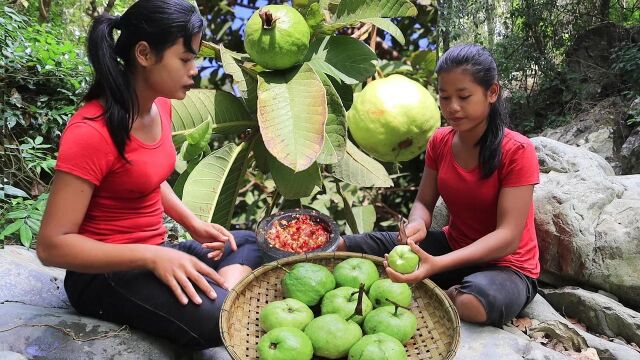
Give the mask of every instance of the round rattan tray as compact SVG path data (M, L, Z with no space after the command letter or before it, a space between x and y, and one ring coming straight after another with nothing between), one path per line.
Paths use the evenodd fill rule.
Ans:
M322 265L332 270L336 264L349 257L362 257L372 260L378 267L381 276L385 276L382 258L363 254L347 252L331 252L327 253L316 253L294 256L268 263L255 270L232 289L225 300L220 318L220 326L223 343L234 360L258 359L257 344L264 332L259 325L259 312L269 302L283 299L281 283L285 270L300 262L310 262ZM453 359L459 345L460 333L460 321L457 311L445 293L430 280L424 280L413 287L414 302L411 311L416 315L418 322L417 334L405 345L409 359Z

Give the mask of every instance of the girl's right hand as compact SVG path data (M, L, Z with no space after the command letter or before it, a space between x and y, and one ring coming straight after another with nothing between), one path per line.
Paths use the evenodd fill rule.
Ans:
M205 278L205 276L212 280L224 288L228 289L223 278L214 270L195 257L181 251L160 246L154 246L148 268L162 281L171 289L182 305L186 305L189 299L198 305L203 302L195 290L193 284L197 285L210 299L216 299L217 296L214 290Z
M410 222L404 227L407 238L407 241L412 241L417 244L424 240L427 234L427 230L424 221L414 221L416 220ZM398 237L399 241L400 243L400 237Z

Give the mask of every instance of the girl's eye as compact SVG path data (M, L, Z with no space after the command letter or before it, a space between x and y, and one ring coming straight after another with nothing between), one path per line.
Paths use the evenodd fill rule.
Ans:
M439 99L444 101L449 100L449 97L440 96Z
M471 95L466 95L468 96L461 96L460 98L463 100L465 100L471 97Z

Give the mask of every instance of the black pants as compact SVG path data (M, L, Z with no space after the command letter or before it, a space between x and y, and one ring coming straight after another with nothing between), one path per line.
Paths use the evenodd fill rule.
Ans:
M209 280L218 297L213 301L196 286L194 287L203 302L199 306L190 301L187 305L180 304L173 292L149 270L137 270L99 274L89 274L67 271L65 279L65 289L71 304L80 314L98 318L106 321L125 324L153 335L165 338L187 349L198 350L222 345L219 327L219 318L222 305L228 292ZM238 250L234 252L226 244L222 258L216 262L206 257L209 251L193 240L169 246L193 255L216 270L232 264L242 264L254 269L261 265L262 259L256 244L255 233L248 231L233 231Z
M471 294L477 297L484 307L487 314L487 323L499 327L513 318L527 305L532 301L537 292L537 281L511 268L491 265L460 268L434 275L430 279L443 289L446 290L453 286L457 286L458 291ZM363 253L383 257L397 244L397 233L391 232L375 232L366 234L343 236L348 251ZM433 231L429 230L425 240L421 242L419 246L428 253L434 256L439 256L453 251L448 244L444 231Z

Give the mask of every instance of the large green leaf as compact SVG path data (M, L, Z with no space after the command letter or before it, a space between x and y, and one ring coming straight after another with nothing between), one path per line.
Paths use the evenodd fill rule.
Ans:
M412 54L410 58L411 64L416 71L424 75L425 78L430 78L433 76L437 62L437 55L435 51L424 50L420 50Z
M357 229L351 229L351 225L346 233L364 233L373 231L376 218L375 206L371 205L365 205L367 206L353 207L351 208L353 213L354 218L357 225Z
M378 18L389 18L411 16L417 16L417 8L408 0L341 0L336 11L334 22L339 23L351 23L355 21L362 21L363 19Z
M233 134L238 133L247 129L257 127L257 123L249 114L240 99L225 91L215 90L194 89L188 92L184 100L172 100L173 113L172 114L172 135L183 137L192 129L193 129L210 118L213 125L212 132L220 134Z
M298 171L304 170L314 163L323 146L324 140L324 128L327 118L327 104L325 88L315 72L307 63L299 68L295 68L288 71L263 73L258 76L258 120L261 132L266 148L281 162L293 170Z
M351 184L364 187L389 187L394 185L386 170L381 164L364 153L360 150L351 142L347 140L346 154L342 160L333 166L333 174L339 179Z
M193 213L202 220L220 224L227 228L230 224L237 196L243 179L246 173L248 156L252 147L252 142L245 142L238 146L232 143L228 144L213 152L198 163L189 176L184 186L182 200Z
M362 42L348 36L341 35L337 36L318 37L311 44L305 60L317 71L327 74L348 84L355 84L364 81L375 73L375 63L377 58L374 52L366 45Z
M391 20L383 18L373 18L369 19L364 19L363 22L370 23L387 32L392 36L397 39L400 44L404 45L405 41L404 35L402 32Z
M200 57L208 57L219 58L219 47L216 45L212 43L206 41L202 41L201 47L199 52L198 55Z
M346 132L347 128L346 121L346 111L339 96L328 77L320 72L316 73L324 85L327 95L328 115L325 127L325 139L323 148L316 161L321 164L334 164L344 157L346 146Z
M308 196L312 193L316 186L321 186L322 182L320 170L317 163L313 164L305 170L299 172L295 172L272 156L268 156L270 172L278 190L284 199L297 199Z

